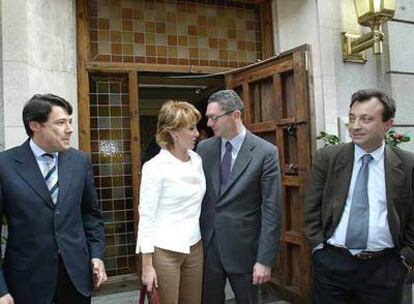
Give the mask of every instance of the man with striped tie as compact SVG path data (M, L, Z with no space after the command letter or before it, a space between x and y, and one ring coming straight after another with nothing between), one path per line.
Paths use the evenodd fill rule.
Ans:
M20 146L0 153L0 218L7 217L8 236L3 264L0 268L0 303L31 304L77 304L90 303L92 281L97 288L107 279L103 262L104 248L104 231L101 207L94 188L91 164L87 155L70 147L70 139L73 132L71 115L72 107L67 101L60 97L50 94L36 94L26 103L23 110L23 121L29 139Z

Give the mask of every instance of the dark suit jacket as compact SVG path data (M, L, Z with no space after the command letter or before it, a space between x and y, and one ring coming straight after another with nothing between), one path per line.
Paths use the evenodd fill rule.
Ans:
M305 201L305 233L313 248L331 237L339 222L343 212L350 183L353 168L354 156L354 143L340 145L323 148L317 151L313 163L313 167ZM389 226L394 243L397 248L410 264L414 266L414 198L413 194L414 186L414 154L397 148L386 146L385 151L385 183Z
M270 266L274 265L279 237L281 196L280 191L280 174L278 160L278 152L276 147L247 131L245 139L241 147L225 188L219 194L219 176L221 139L217 137L210 138L199 143L197 150L202 158L207 187L205 196L203 201L200 221L203 244L206 249L214 232L221 259L226 271L230 273L250 273L255 262Z
M56 287L58 254L60 254L69 275L75 287L87 297L91 294L92 284L90 260L94 258L103 259L104 249L104 234L101 207L97 199L93 181L91 165L87 155L74 149L59 154L58 172L59 176L58 202L54 205L28 141L22 145L0 153L0 216L6 215L8 226L8 236L4 262L0 271L0 296L8 292L14 297L16 304L40 304L51 303Z

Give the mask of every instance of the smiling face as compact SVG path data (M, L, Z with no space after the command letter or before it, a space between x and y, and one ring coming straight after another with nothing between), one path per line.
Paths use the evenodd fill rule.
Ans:
M58 152L62 152L70 148L70 139L73 132L72 121L71 117L64 108L57 106L52 106L52 110L49 114L47 122L39 122L33 121L29 122L30 128L33 132L32 138L35 143L46 152L51 153Z
M349 113L349 124L348 129L353 142L366 152L370 153L381 147L386 132L393 124L393 118L383 122L384 105L375 97L373 97L367 101L359 102L355 102L352 106Z
M181 150L190 150L194 149L196 143L199 136L199 133L197 129L196 124L191 124L191 125L179 129L173 132L174 133L173 135L176 139L174 143L175 147Z

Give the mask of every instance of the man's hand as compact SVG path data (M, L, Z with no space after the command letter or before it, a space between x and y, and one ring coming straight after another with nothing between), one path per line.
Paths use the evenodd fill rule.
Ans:
M253 268L253 282L251 282L255 285L259 285L264 283L270 280L271 274L271 267L263 265L257 262L256 262Z
M148 292L151 292L153 287L158 288L157 275L155 270L153 266L149 265L148 266L144 266L142 272L142 281L143 285L146 285L147 287Z
M0 297L0 304L14 304L14 300L10 294L8 293L4 295L5 296Z
M107 275L105 269L105 267L103 261L97 258L93 258L91 261L91 265L93 277L94 284L95 288L99 288L101 284L107 281Z

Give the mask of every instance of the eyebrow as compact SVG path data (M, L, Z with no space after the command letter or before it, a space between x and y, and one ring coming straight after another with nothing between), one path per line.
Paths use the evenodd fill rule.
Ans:
M367 117L371 117L374 115L368 114L362 114L357 117L365 118ZM352 113L349 113L348 116L351 117L356 117L358 116Z
M54 122L67 121L73 121L73 118L71 117L69 118L59 118L55 120L54 121Z

